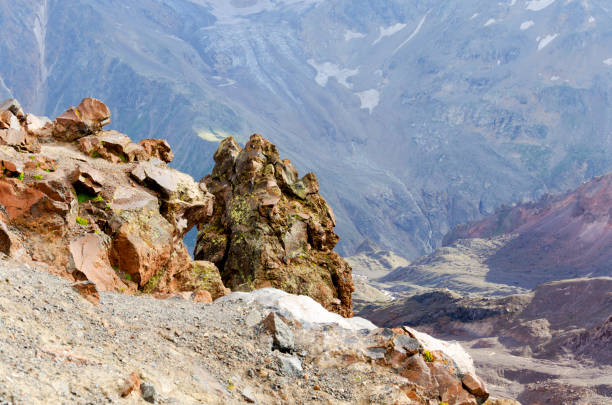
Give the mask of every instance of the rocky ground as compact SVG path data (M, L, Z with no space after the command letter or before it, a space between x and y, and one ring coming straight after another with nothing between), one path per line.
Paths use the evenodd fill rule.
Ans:
M396 301L383 307L370 306L361 311L360 315L386 326L410 325L418 327L439 338L457 340L465 347L475 360L476 367L494 394L510 396L528 404L550 403L567 404L608 404L612 398L612 365L609 348L612 343L611 322L612 292L612 278L604 278L566 280L542 285L531 292L498 298L465 297L447 290L440 290L418 294Z
M4 258L0 263L0 404L100 404L104 403L223 404L241 403L282 404L318 403L325 404L438 404L443 399L449 403L476 404L472 396L461 388L460 380L442 370L468 373L472 366L470 358L459 347L439 342L413 331L419 340L410 359L431 369L441 383L428 392L414 382L429 375L386 363L385 356L390 353L399 361L399 350L407 351L409 346L397 344L385 347L373 342L403 339L407 342L417 342L405 334L380 329L360 318L346 319L325 310L309 298L290 295L277 290L266 289L251 293L235 293L209 304L175 298L159 300L147 295L134 296L120 293L101 292L99 306L84 299L67 280ZM264 320L272 311L279 314L273 322ZM446 352L452 354L456 360L445 365ZM423 358L430 355L436 356L432 362L426 363ZM489 404L503 403L489 400Z

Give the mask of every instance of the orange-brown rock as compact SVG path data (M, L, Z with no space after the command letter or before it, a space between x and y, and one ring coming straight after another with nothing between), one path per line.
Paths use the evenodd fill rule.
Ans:
M154 157L159 159L167 163L169 163L173 160L174 156L172 151L169 145L165 140L161 139L144 139L137 144L144 149L146 156L150 157Z
M64 113L55 119L53 130L53 136L60 140L67 141L72 141L99 132L103 126L110 122L111 112L105 104L94 98L84 98L77 107L71 107Z
M465 389L472 394L478 398L484 399L488 398L489 394L486 390L483 381L478 377L470 373L466 373L462 379L462 383Z
M99 305L100 297L99 292L97 288L95 283L91 281L82 281L71 284L74 289L78 291L80 295L88 301L97 306Z
M151 279L168 261L172 252L173 245L172 236L173 229L170 223L159 214L152 211L130 212L126 211L119 214L122 223L113 236L111 260L113 265L129 275L140 287L144 287Z
M121 397L126 397L133 392L140 393L140 378L137 372L132 372L128 378L124 382L121 388L120 393Z
M14 101L0 112L0 128L25 135L24 143L0 150L0 167L4 175L0 182L0 251L72 280L89 280L101 291L141 291L166 295L178 292L189 296L194 291L208 291L211 297L217 298L227 293L217 269L212 263L194 264L181 239L196 223L211 217L213 196L187 175L169 168L165 162L171 160L172 152L165 141L146 140L143 147L117 131L101 131L110 116L108 108L96 99L85 99L78 107L72 108L55 121L51 138L51 124L47 119L20 113ZM26 149L28 138L44 140L39 150ZM138 168L142 169L145 178L138 185L132 172ZM206 300L206 293L199 293L200 299Z
M205 290L198 290L193 293L192 298L194 302L205 303L212 303L213 299L210 292Z
M353 286L350 266L332 250L339 239L334 232L335 220L330 207L318 193L318 183L314 174L310 173L299 180L296 170L288 160L280 160L276 147L260 135L254 134L243 149L231 137L223 140L214 156L215 166L211 175L205 177L202 182L216 198L212 217L198 225L199 233L195 254L196 259L211 261L219 267L224 283L233 290L248 290L269 286L281 289L291 293L309 295L328 309L345 316L352 316L352 297Z
M108 237L105 238L95 234L86 234L71 243L69 247L71 256L75 269L75 278L79 280L80 273L88 280L96 284L97 288L101 291L120 291L126 288L110 265L108 257Z

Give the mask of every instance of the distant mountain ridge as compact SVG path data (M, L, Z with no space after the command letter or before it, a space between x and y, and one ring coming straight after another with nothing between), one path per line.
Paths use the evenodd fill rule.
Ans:
M104 99L116 114L113 127L138 139L152 137L167 138L176 154L175 166L199 179L213 167L212 156L219 139L231 134L243 143L251 132L265 133L288 154L300 172L316 171L322 179L321 192L337 213L341 253L350 254L365 238L411 259L434 250L452 227L490 213L501 204L536 199L545 192L558 193L612 169L612 21L606 1L510 0L499 2L472 0L462 2L383 0L368 1L174 0L95 1L21 0L0 4L0 98L17 97L33 113L55 116L88 95Z

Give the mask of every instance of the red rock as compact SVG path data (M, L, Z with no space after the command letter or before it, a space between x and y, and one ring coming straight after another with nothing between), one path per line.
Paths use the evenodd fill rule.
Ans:
M19 217L26 217L31 215L30 208L41 199L45 195L40 191L30 188L23 187L23 186L10 181L11 179L4 180L0 180L0 202L4 207L10 219L12 220Z
M99 171L84 164L79 164L70 175L70 181L78 192L82 192L91 195L96 195L102 191L102 185L104 182L104 175Z
M167 163L169 163L173 160L174 156L172 151L169 145L165 140L161 139L143 139L137 144L143 148L148 159L152 157L157 158Z
M212 303L213 301L211 294L211 293L205 290L198 290L193 293L192 298L194 302L203 303Z
M69 250L74 264L75 270L83 274L87 280L94 282L100 291L121 291L125 286L110 265L108 258L107 249L103 240L99 235L93 234L87 234L70 243Z
M140 379L138 373L132 372L128 378L124 382L121 388L120 393L121 397L126 397L133 392L140 393Z
M87 136L79 139L79 147L82 152L92 157L100 157L114 163L124 163L145 160L146 154L143 148L131 142L130 138L125 135L113 130L109 131L102 131L94 135Z
M484 384L480 378L470 373L466 373L462 379L462 383L466 390L478 398L481 398L485 399L489 397L489 394L486 389Z
M61 140L68 141L72 141L99 132L103 126L109 123L111 114L107 106L99 100L92 98L84 98L77 107L71 107L64 113L55 119L53 130L53 136Z
M81 282L77 282L70 285L81 294L80 295L88 301L97 306L99 305L100 297L96 284L90 281L83 281Z
M8 256L10 256L12 243L10 233L5 223L0 221L0 252Z
M446 402L450 404L465 405L477 405L477 402L473 395L464 389L460 380L453 374L442 364L437 362L427 363L432 375L438 384L438 388L442 402Z
M130 275L133 280L142 288L167 264L173 249L173 229L170 223L159 214L152 211L138 211L127 214L113 238L111 257L112 263L122 271Z

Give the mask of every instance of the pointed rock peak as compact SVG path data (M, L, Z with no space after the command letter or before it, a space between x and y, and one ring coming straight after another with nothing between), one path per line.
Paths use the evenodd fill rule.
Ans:
M300 179L298 173L289 160L281 160L276 146L260 135L253 134L242 150L232 138L225 139L216 151L213 173L202 180L208 190L215 195L213 215L198 225L199 233L195 254L196 259L211 261L220 268L224 283L234 290L249 290L265 287L275 287L291 293L308 295L318 301L326 308L346 316L352 316L352 302L351 295L353 288L350 266L340 257L333 250L339 238L334 232L335 221L332 210L318 193L319 185L315 175L310 172Z

